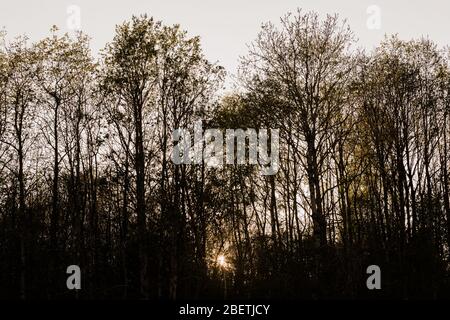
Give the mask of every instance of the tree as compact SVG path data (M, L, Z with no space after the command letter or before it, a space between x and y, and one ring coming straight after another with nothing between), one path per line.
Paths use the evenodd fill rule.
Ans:
M248 90L264 96L267 85L276 87L269 92L276 95L272 101L281 101L282 110L275 110L272 125L278 126L286 133L296 161L300 162L307 174L309 203L313 225L313 232L317 248L323 265L327 246L327 217L323 207L326 190L322 186L325 160L332 150L335 141L331 140L331 144L327 144L332 129L342 124L335 116L341 114L345 102L347 85L354 66L349 57L349 48L353 41L353 36L346 23L340 23L337 16L329 16L322 22L316 13L303 13L299 10L295 16L289 14L282 18L280 29L269 23L264 25L261 32L251 47L249 55L244 61L244 80Z

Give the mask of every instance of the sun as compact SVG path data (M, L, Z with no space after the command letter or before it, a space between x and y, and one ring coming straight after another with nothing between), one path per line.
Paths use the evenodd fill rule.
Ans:
M225 268L227 267L227 263L226 259L224 255L219 255L217 258L217 263L220 267Z

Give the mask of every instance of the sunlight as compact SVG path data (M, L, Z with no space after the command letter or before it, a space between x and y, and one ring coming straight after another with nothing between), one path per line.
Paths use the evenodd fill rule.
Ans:
M227 264L226 259L224 255L219 255L217 258L217 262L220 267L222 268L226 268L227 266Z

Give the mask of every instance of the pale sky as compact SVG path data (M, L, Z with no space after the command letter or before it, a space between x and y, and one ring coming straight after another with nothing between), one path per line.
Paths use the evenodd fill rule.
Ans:
M91 37L91 47L95 53L113 38L115 25L127 20L134 14L138 15L145 13L167 24L178 23L192 35L200 35L205 54L212 61L218 61L229 73L234 74L237 69L239 56L246 54L247 50L246 44L250 43L256 36L262 23L268 21L278 22L280 17L286 13L301 8L307 11L313 10L324 16L328 13L338 13L341 18L346 18L359 41L361 47L370 49L382 40L385 34L398 33L403 40L427 35L440 46L450 45L450 39L448 35L450 29L450 2L446 0L334 0L229 0L225 1L203 0L129 0L125 1L87 0L0 0L0 28L4 27L10 39L16 35L25 34L33 41L48 36L51 25L56 25L63 31L70 31L66 25L70 14L66 13L69 6L75 5L80 8L81 29ZM380 29L368 29L367 22L371 15L366 10L372 5L376 5L380 10Z

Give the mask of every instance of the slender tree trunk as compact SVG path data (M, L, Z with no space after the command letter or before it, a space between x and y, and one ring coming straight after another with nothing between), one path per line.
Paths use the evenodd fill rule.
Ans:
M143 297L146 299L148 298L148 272L147 240L147 236L145 204L145 162L143 141L142 112L142 103L136 103L134 108L135 128L135 137L136 141L135 160L136 184L136 200L137 204L136 211L137 215L139 250L140 272L140 291Z

